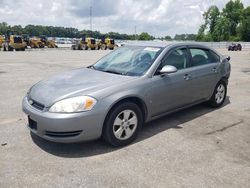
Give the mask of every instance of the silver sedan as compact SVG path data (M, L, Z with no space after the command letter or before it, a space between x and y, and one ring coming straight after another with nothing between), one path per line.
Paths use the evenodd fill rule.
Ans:
M114 146L122 146L131 143L137 136L144 123L185 108L201 103L205 103L212 107L220 107L226 98L228 80L230 75L230 57L223 56L214 50L207 47L193 43L179 43L177 44L155 44L127 45L116 50L110 53L89 67L76 69L50 78L39 82L30 88L23 100L23 111L28 115L28 127L35 134L43 138L51 141L69 143L97 139L101 137L106 141Z

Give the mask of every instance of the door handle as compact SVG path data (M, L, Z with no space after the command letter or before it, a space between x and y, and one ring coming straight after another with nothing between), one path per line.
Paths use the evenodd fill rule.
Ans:
M215 67L211 70L216 73L217 72L217 68Z
M190 80L191 79L191 75L189 74L185 74L184 77L185 80Z

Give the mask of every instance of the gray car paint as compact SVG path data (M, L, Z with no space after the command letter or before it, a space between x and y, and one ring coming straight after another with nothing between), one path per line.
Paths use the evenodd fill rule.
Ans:
M96 139L101 136L103 124L108 113L112 107L120 101L127 98L132 97L140 99L144 105L146 110L146 114L145 121L149 121L169 113L207 100L210 98L217 83L222 77L229 77L230 73L230 63L217 52L213 51L220 56L222 62L201 66L188 68L166 75L154 75L156 69L161 62L162 58L168 55L170 51L176 48L192 46L202 48L211 49L205 46L188 43L183 44L173 44L165 45L163 50L146 73L142 77L137 77L118 75L85 68L74 70L39 82L30 89L28 96L23 99L23 109L25 113L37 122L39 131L32 131L37 135L46 139L58 142L75 142ZM98 101L94 109L88 112L84 112L72 114L58 114L48 112L49 107L58 101L63 99L83 95L88 95L94 97ZM44 135L45 130L62 131L73 131L80 128L84 130L82 134L73 138L51 138ZM29 105L27 97L45 105L45 110L41 112ZM185 81L185 74L190 74L191 78ZM163 47L162 44L156 44L155 47ZM212 70L216 66L216 72ZM144 46L153 46L147 44ZM92 117L96 116L96 120Z

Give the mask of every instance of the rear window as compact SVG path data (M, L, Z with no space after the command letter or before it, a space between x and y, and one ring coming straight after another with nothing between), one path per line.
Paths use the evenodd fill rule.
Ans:
M91 39L91 44L95 44L95 39Z
M21 37L14 37L14 43L22 43L22 41Z

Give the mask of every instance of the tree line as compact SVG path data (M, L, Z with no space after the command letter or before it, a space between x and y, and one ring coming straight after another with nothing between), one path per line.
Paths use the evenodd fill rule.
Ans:
M140 34L135 35L121 34L117 32L102 33L98 31L82 30L78 30L77 28L67 27L44 26L40 25L28 25L24 27L20 25L16 25L12 26L7 24L6 22L2 22L1 24L0 22L0 35L4 35L8 32L19 35L26 34L30 36L36 36L45 35L49 37L57 37L76 38L80 38L83 36L89 37L98 38L100 39L104 37L108 37L120 40L151 40L155 38L146 32L143 32Z
M219 8L216 6L210 6L208 10L203 14L204 22L200 27L197 36L196 40L199 41L250 41L250 7L244 8L243 3L239 0L230 0L220 12Z
M218 7L214 5L209 7L209 9L203 14L204 22L200 27L197 34L177 34L172 38L171 36L167 36L158 38L162 40L197 41L250 41L250 6L245 8L243 4L240 0L230 0L220 12ZM100 38L108 37L120 40L152 40L156 38L145 31L140 34L135 34L131 35L127 34L121 34L117 32L102 33L98 31L82 30L78 30L77 28L69 27L41 26L43 25L28 25L24 27L20 25L9 26L6 22L0 23L0 35L4 35L8 30L15 34L27 34L31 36L35 36L46 35L50 37L55 37L78 38L84 36L89 37Z

